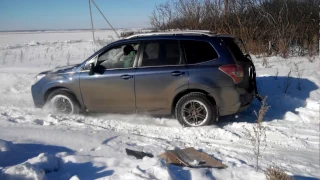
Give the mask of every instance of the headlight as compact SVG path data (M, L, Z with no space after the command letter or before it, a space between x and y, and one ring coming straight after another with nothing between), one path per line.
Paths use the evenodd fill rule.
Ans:
M33 84L34 84L47 75L45 74L39 74L36 76L35 77Z
M36 81L38 81L47 75L45 74L38 74L35 78Z

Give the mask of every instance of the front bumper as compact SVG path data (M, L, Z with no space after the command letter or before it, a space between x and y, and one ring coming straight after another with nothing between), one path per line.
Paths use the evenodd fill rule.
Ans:
M41 94L40 88L39 88L35 85L37 84L33 85L32 84L31 89L32 96L34 103L35 107L40 108L42 108L43 107L45 103L42 97L44 97Z

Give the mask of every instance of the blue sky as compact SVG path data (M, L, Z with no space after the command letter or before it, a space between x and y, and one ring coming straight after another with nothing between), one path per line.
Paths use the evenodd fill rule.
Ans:
M91 28L88 4L88 0L0 0L0 30L27 30L50 29L64 29ZM142 27L149 27L149 17L154 8L155 5L167 1L165 0L95 0L96 3L114 27L119 28ZM93 14L95 28L109 28L107 24L91 2L92 6Z

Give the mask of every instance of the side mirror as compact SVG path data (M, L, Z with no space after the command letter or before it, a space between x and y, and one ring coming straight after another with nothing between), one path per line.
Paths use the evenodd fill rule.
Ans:
M94 63L90 63L89 66L89 75L94 75L95 71L94 73Z

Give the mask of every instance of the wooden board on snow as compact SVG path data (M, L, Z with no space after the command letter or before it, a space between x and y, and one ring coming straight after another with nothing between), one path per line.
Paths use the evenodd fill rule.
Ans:
M158 157L163 158L167 163L172 164L179 165L196 168L206 167L217 168L226 168L227 166L223 164L219 161L210 157L207 153L201 152L198 151L191 147L190 148L173 150L169 150L159 155Z

